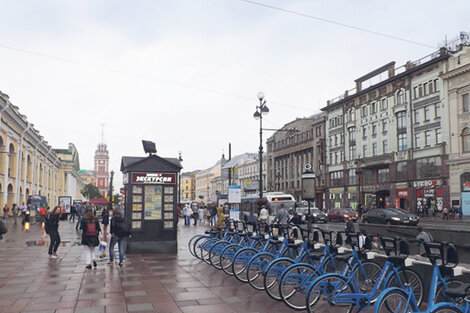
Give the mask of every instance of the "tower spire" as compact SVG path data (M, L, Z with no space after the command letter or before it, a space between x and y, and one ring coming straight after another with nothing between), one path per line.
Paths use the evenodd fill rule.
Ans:
M101 143L104 144L104 128L105 124L103 122L101 125Z

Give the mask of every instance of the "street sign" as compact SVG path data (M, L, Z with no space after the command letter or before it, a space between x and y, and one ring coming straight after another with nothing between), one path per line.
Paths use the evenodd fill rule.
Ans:
M239 185L233 185L228 187L229 194L228 195L228 202L231 203L241 203L241 186Z

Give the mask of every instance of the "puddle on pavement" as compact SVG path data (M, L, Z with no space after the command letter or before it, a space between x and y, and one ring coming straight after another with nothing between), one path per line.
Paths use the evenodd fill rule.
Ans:
M35 240L33 241L27 241L26 244L28 247L33 246L48 246L49 242L50 241L42 240ZM77 241L71 242L71 240L63 240L62 242L61 240L60 246L65 246L72 243L72 246L78 245L80 243Z

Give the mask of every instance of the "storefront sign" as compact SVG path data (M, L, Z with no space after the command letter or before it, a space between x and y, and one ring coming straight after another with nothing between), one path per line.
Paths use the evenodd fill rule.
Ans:
M404 191L398 191L398 197L401 198L407 198L408 196L408 191L406 190Z
M241 186L239 185L233 185L228 187L228 202L231 203L241 203Z
M442 180L440 179L436 180L432 180L416 181L414 183L414 188L418 189L425 188L433 187L442 185Z
M131 182L134 184L176 184L176 174L174 173L132 173L132 178Z

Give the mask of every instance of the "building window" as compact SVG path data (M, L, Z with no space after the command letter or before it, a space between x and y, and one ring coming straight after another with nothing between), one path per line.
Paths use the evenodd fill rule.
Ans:
M470 110L470 98L468 93L463 95L462 96L462 104L463 112L469 112Z
M330 172L330 177L331 185L334 186L341 186L344 184L343 175L343 171L336 171L334 172Z
M408 179L407 170L407 162L405 161L403 162L398 162L397 165L397 180L406 180Z
M388 124L387 120L383 120L382 123L382 131L385 135L387 133L388 129L387 130Z
M420 148L421 146L421 135L420 133L416 133L415 136L415 148Z
M419 123L421 121L420 118L420 110L418 109L417 108L414 112L414 121L415 123Z
M398 150L401 151L405 151L407 148L407 134L405 133L403 134L399 134L398 137Z
M431 80L428 85L429 85L429 93L431 94L435 92L433 83Z
M440 176L441 172L441 158L442 157L438 156L437 157L433 157L418 159L416 162L416 170L417 178L423 178L436 177Z
M350 109L348 112L348 116L350 122L355 121L355 111L354 109Z
M430 119L430 107L428 106L427 105L424 109L424 122L429 121Z
M387 99L385 98L386 99L382 99L381 102L381 110L383 111L388 109Z
M468 128L464 128L462 132L462 142L463 152L470 152L470 129Z
M402 112L398 112L396 116L397 120L397 128L398 130L402 129L406 129L407 125L406 115L406 111L400 111Z
M353 146L349 146L349 159L352 160L356 159L356 147L355 145Z
M425 134L425 146L427 147L431 145L431 131L426 131Z
M376 114L377 112L377 104L378 103L374 102L370 104L370 114Z
M365 106L361 108L361 117L363 118L367 116L367 106Z
M416 99L418 98L418 88L417 86L413 88L413 98Z
M388 140L384 140L383 143L383 151L384 155L386 153L388 153Z
M399 105L404 104L405 100L404 92L401 90L400 89L397 93L397 105Z
M381 183L387 183L388 181L389 173L389 169L387 168L383 169L379 169L378 172L378 182Z
M356 144L355 139L355 129L356 128L353 127L349 128L348 133L349 141L349 145L354 145Z
M377 154L377 144L375 141L372 145L372 156L376 156Z
M363 157L367 157L367 145L363 145Z
M373 122L375 123L372 123L372 135L374 138L377 134L377 123Z
M433 87L435 92L439 91L439 88L438 79L434 79L433 83Z
M441 130L440 128L435 130L436 138L436 145L442 144L441 143L441 139L442 141L441 134Z
M428 87L428 83L424 83L423 86L423 94L425 97L428 93L427 92Z
M353 185L357 184L357 180L356 169L349 169L349 185Z
M366 184L369 184L374 183L373 178L373 173L372 169L365 169L364 172L364 180Z
M367 136L367 126L365 125L366 126L362 126L362 134L363 138L366 138Z
M441 117L441 115L440 104L436 104L435 107L435 119L437 119Z

